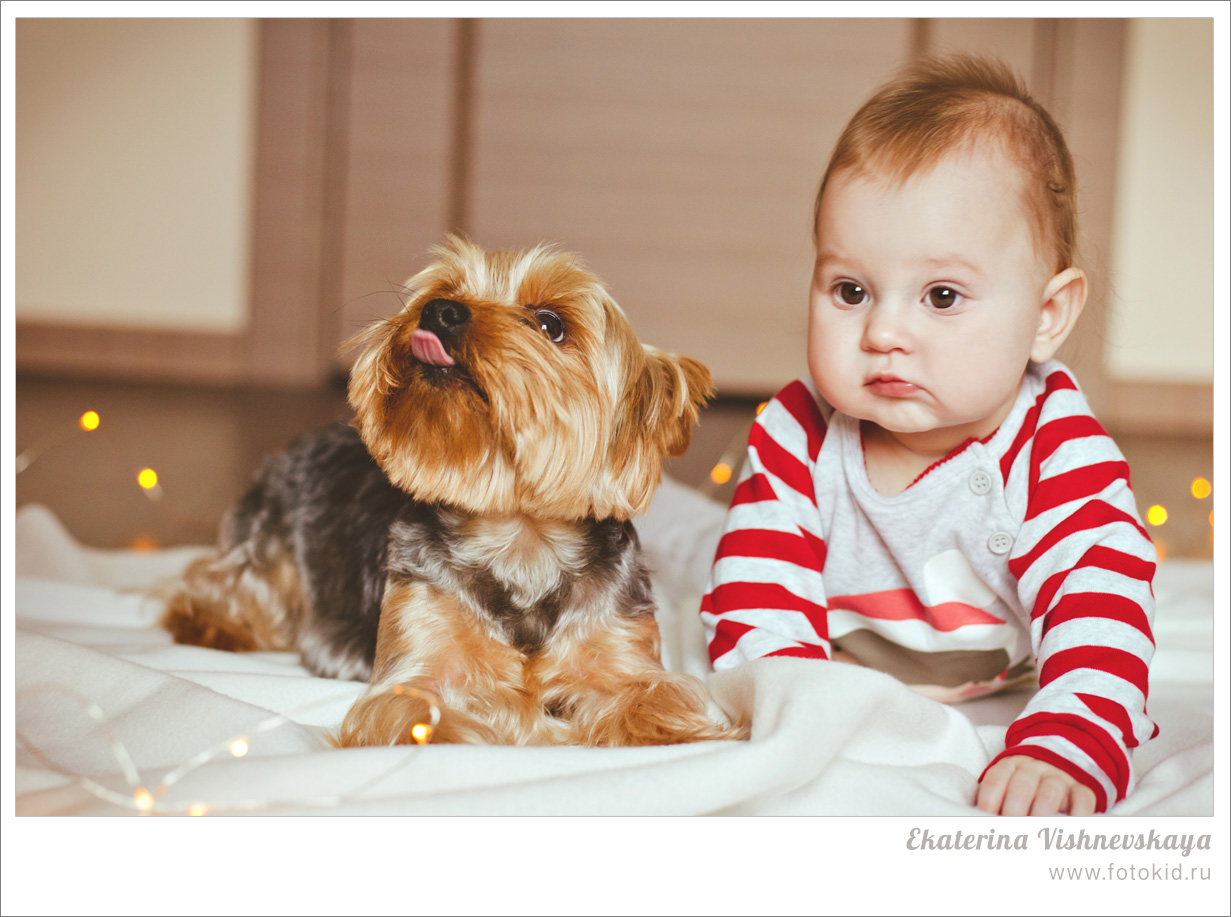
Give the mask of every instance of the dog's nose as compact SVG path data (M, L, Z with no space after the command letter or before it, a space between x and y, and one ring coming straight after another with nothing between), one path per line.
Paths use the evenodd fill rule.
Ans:
M454 338L462 332L471 319L471 313L468 307L462 303L447 299L434 299L424 306L419 319L419 327L446 338Z

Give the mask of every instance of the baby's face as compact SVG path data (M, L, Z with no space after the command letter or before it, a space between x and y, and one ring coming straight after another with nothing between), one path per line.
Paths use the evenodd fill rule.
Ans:
M836 409L899 435L946 429L955 446L969 437L982 438L994 430L1011 409L1029 358L1047 359L1035 346L1044 294L1052 273L1037 252L1020 192L1020 172L996 151L977 151L950 155L934 169L897 184L848 170L832 175L823 196L818 221L818 254L811 286L808 355L810 371L819 392Z

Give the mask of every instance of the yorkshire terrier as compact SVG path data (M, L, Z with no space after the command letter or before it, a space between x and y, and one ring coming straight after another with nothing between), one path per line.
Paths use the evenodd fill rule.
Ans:
M569 255L551 248L487 253L466 240L450 236L433 263L408 282L409 299L401 312L362 331L350 344L361 348L347 391L355 422L303 437L269 461L223 523L218 554L191 565L161 619L178 642L235 650L297 650L305 666L316 675L371 681L342 724L336 743L343 746L406 744L425 741L504 744L646 745L744 737L744 728L711 722L701 681L663 669L651 584L631 518L648 507L665 456L682 454L710 388L710 375L701 363L640 344L626 317L600 281Z

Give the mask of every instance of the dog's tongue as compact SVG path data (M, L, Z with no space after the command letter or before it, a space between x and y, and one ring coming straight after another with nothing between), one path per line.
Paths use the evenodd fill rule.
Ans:
M433 332L422 329L416 329L411 335L411 345L414 356L422 362L437 366L453 366L456 362L445 350L437 335Z

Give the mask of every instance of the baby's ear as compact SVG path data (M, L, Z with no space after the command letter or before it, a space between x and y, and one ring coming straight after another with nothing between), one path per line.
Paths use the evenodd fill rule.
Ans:
M1053 277L1044 290L1040 313L1039 323L1030 356L1033 361L1041 363L1051 358L1068 337L1083 309L1087 293L1087 284L1084 272L1075 267L1071 267Z
M666 353L647 346L645 350L647 365L641 385L637 387L639 403L631 416L641 418L644 430L653 440L663 455L678 456L686 451L701 408L713 394L711 374L704 365L690 357Z

